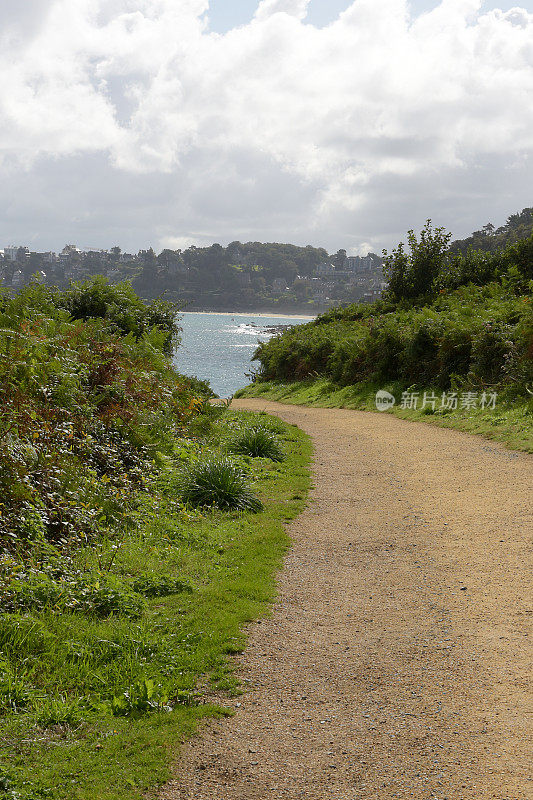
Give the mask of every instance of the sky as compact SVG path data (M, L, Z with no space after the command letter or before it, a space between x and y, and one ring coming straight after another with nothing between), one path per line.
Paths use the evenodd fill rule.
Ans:
M420 229L428 217L460 238L490 221L500 226L510 214L533 204L533 1L421 0L97 0L4 0L0 5L0 182L0 247L20 243L38 251L61 249L65 243L106 248L117 244L130 253L152 245L156 250L239 240L292 242L362 253L395 246L411 228Z
M212 0L209 4L209 26L211 30L221 33L225 33L234 27L249 23L253 16L258 4L255 0ZM350 0L311 0L308 7L306 22L320 27L324 27L332 22L351 5ZM410 0L409 5L411 11L415 16L430 11L440 4L437 0ZM495 9L508 10L518 5L510 0L503 0L494 2L488 0L481 5L484 11ZM522 3L522 8L527 8L531 3Z

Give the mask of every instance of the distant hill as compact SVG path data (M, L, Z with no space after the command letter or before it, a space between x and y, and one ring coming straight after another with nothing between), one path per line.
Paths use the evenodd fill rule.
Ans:
M235 241L224 247L217 243L204 247L191 246L184 250L165 249L157 255L153 249L141 250L136 254L122 252L118 245L108 250L90 250L69 244L59 254L32 252L26 246L11 246L0 252L0 287L17 291L29 283L33 276L47 285L65 289L73 282L83 282L101 274L113 285L128 280L141 298L150 300L163 296L186 305L191 310L237 310L299 311L314 314L334 304L375 299L383 289L382 259L374 254L363 257L347 257L345 249L329 256L327 249L281 243L241 242Z

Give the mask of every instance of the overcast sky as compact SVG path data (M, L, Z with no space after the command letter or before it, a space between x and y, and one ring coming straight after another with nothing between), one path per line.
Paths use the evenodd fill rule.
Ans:
M19 0L0 0L0 161L1 189L0 245L27 244L32 250L60 249L66 242L105 248L117 244L128 250L254 240L310 244L357 253L392 246L429 217L461 237L489 221L501 225L509 214L533 204L533 0L490 2L478 0L261 0Z

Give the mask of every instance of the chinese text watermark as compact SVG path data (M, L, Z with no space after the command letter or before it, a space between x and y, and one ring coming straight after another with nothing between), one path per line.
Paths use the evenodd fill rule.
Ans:
M432 411L443 410L472 410L476 409L485 410L495 410L498 396L496 392L478 391L453 391L436 393L432 391L419 392L415 391L403 391L398 408L417 410L431 409ZM376 393L375 401L376 407L379 411L385 411L393 407L396 403L396 398L389 392L381 390Z

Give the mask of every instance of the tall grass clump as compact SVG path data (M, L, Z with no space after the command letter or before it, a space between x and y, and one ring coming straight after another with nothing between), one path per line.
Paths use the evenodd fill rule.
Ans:
M231 452L256 458L266 458L276 462L284 461L285 455L275 434L266 428L261 426L252 426L246 428L230 441L229 448Z
M179 493L183 502L195 507L213 507L223 510L233 510L259 512L263 507L261 501L255 496L250 486L249 480L243 469L236 463L228 457L217 455L198 460L181 479Z

